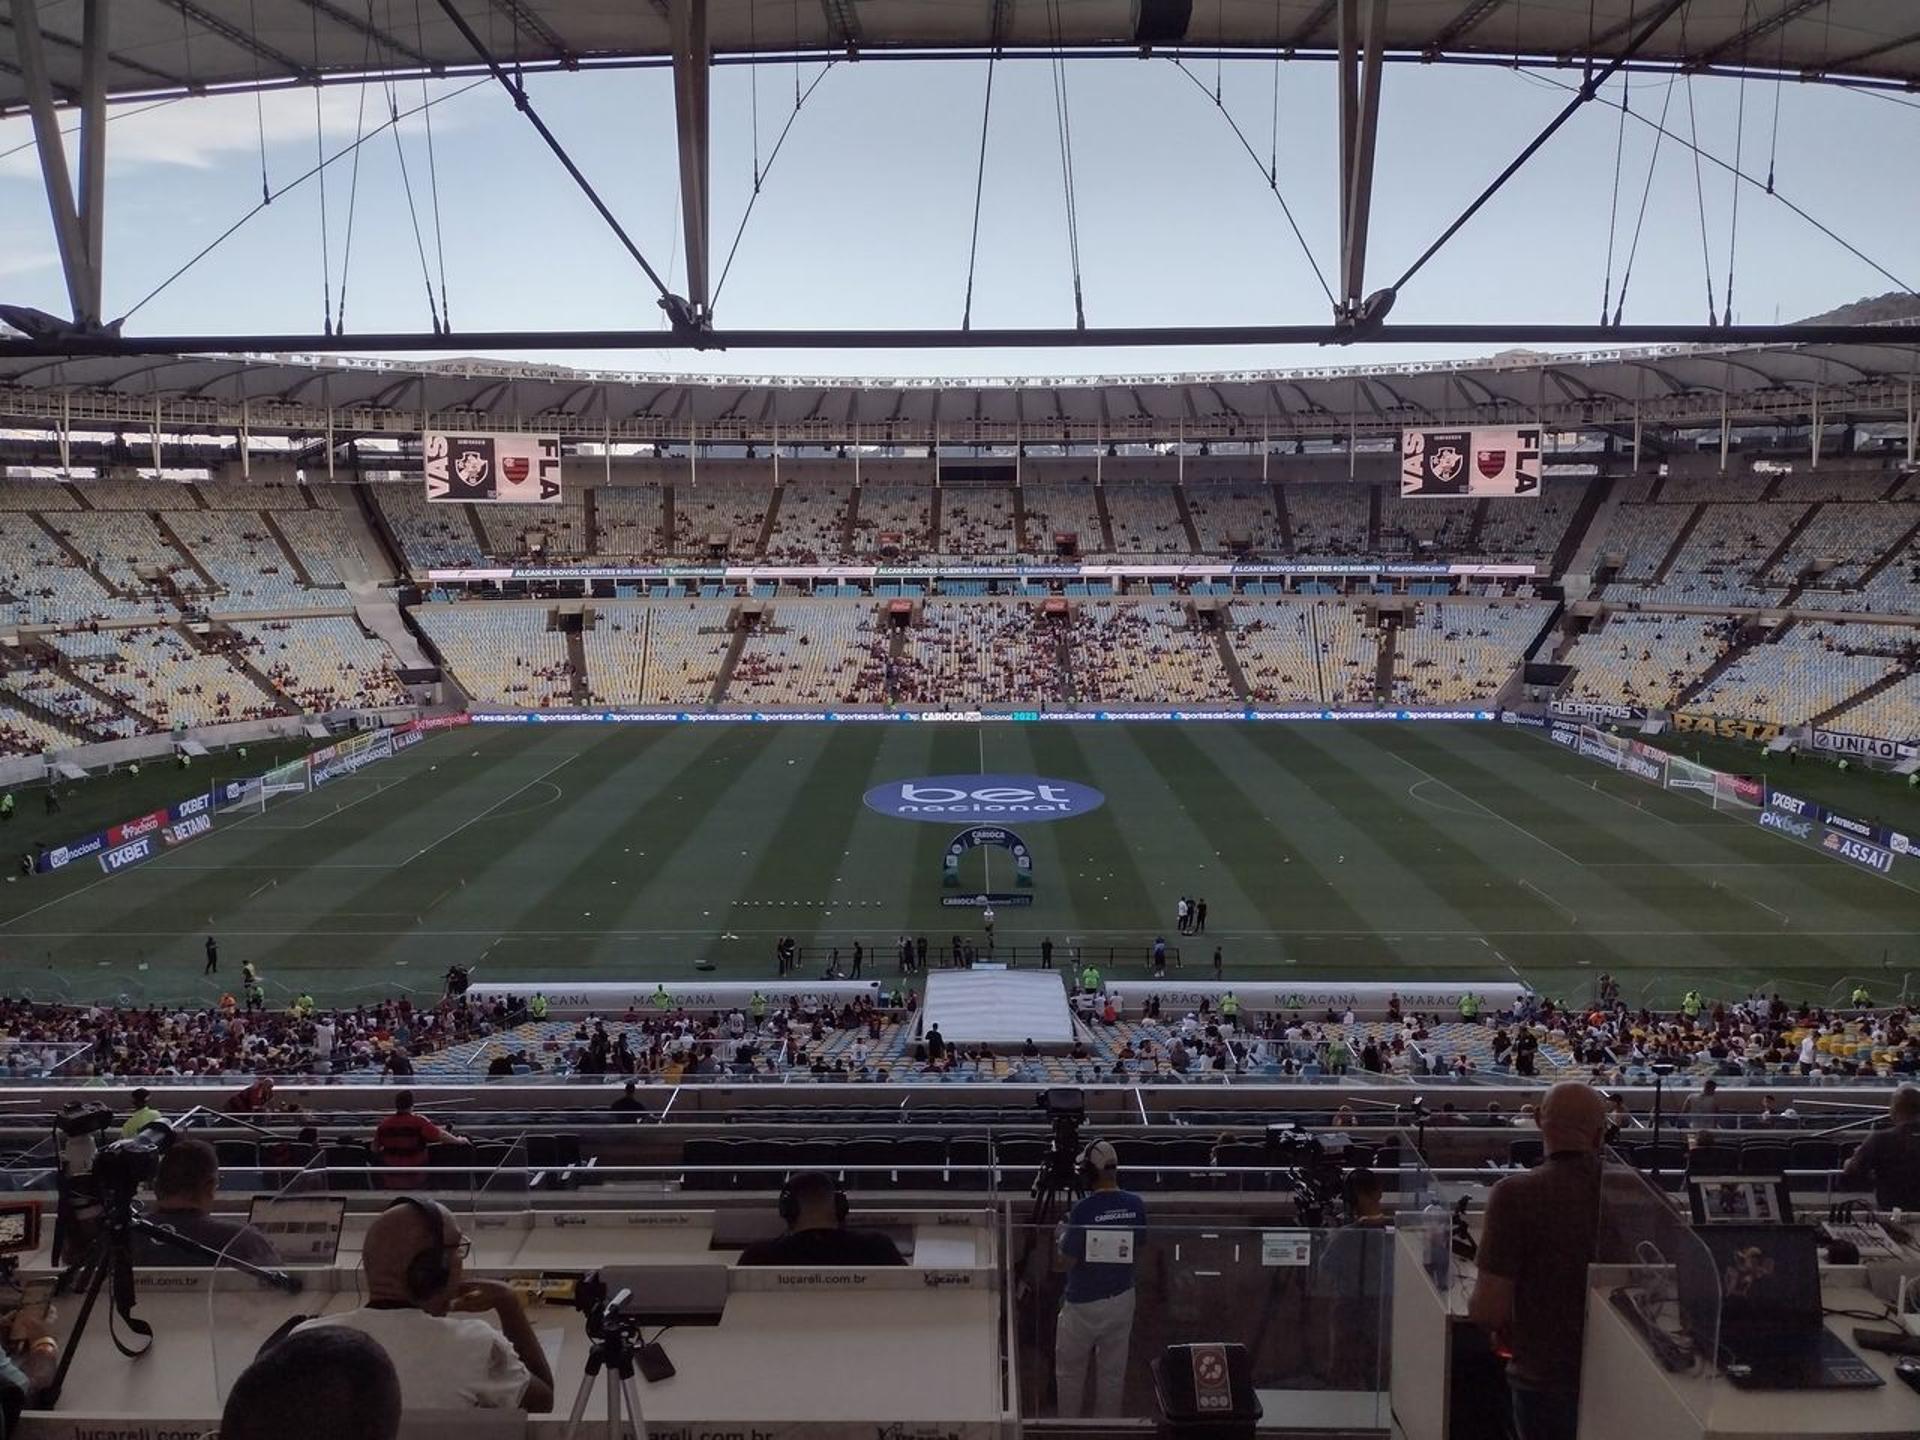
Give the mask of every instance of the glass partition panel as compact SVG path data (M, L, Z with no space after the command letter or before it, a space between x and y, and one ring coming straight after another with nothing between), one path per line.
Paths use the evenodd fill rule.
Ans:
M1748 1227L1692 1227L1678 1200L1652 1185L1644 1174L1610 1156L1603 1165L1601 1201L1590 1292L1582 1392L1583 1422L1616 1427L1630 1422L1621 1387L1637 1373L1645 1381L1650 1364L1669 1377L1659 1396L1684 1410L1692 1425L1706 1431L1713 1406L1714 1378L1720 1371L1722 1294L1727 1285L1741 1286L1745 1270L1766 1258L1746 1244ZM1813 1273L1813 1304L1818 1311L1818 1272ZM1793 1227L1765 1227L1784 1237ZM1720 1241L1740 1241L1727 1249Z
M1138 1227L1013 1224L1009 1231L1013 1345L1019 1414L1029 1424L1096 1418L1158 1419L1151 1363L1172 1345L1222 1343L1244 1346L1267 1425L1333 1430L1384 1428L1388 1422L1386 1388L1393 1241L1388 1227L1321 1228L1198 1224L1183 1220Z

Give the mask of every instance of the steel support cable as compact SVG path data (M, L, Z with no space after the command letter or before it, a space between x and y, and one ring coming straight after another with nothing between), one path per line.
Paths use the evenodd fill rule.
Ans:
M1686 81L1692 155L1709 326L1717 322L1717 311L1710 261L1708 227L1704 199L1704 186L1701 167L1701 150L1698 142L1697 123L1692 76L1688 74Z
M437 163L431 117L431 106L422 109L427 146L437 264L440 284L440 312L446 331L451 334L450 308L448 303L443 229L438 188ZM414 0L416 24L416 48L424 50L424 27L419 0ZM427 79L423 73L420 81L422 101L428 100Z
M1270 154L1268 173L1269 185L1277 188L1278 109L1279 111L1281 57L1280 52L1281 20L1281 0L1275 0L1275 48L1272 61L1272 87Z
M462 35L492 76L514 101L516 108L523 113L630 256L640 267L657 290L662 300L674 302L676 315L685 305L675 297L559 141L534 110L523 86L507 74L466 20L452 0L438 0L441 9Z
M1771 141L1767 181L1765 187L1768 194L1772 194L1774 187L1782 87L1784 79L1784 41L1787 26L1780 27L1776 66L1774 101L1771 124Z
M1332 305L1337 303L1284 195L1277 184L1277 178L1262 165L1251 145L1224 106L1219 106L1220 112L1250 158L1266 179L1270 190L1280 205L1284 215L1316 280ZM1177 70L1206 94L1206 87L1175 57L1172 62Z
M1408 267L1389 289L1395 292L1403 288L1473 217L1575 113L1598 93L1600 87L1637 54L1659 29L1690 0L1665 0L1657 12L1596 75L1588 77L1577 89L1574 97L1475 198Z
M1052 62L1057 137L1060 153L1068 239L1077 329L1085 329L1085 322L1077 222L1077 207L1073 180L1070 117L1064 62L1062 54L1059 0L1048 0L1048 19L1054 51Z
M252 207L123 314L115 324L122 324L264 209L268 203L263 201ZM372 131L325 158L273 192L272 199L279 199L311 178L320 177L324 183L324 171L378 136L390 122L383 122ZM487 84L483 77L429 101L424 105L438 105L459 97ZM402 111L400 119L408 118L423 107Z
M254 96L256 103L256 120L261 172L261 187L263 199L268 198L270 189L267 165L263 102L261 90L260 57L257 48L253 53ZM257 21L255 0L248 0L249 23L247 32L257 39Z
M1665 124L1673 93L1676 78L1670 75L1664 96L1653 149L1650 155L1648 169L1631 242L1614 311L1613 322L1616 327L1620 324L1642 234L1662 140L1668 135ZM1630 112L1623 107L1623 117Z
M809 84L789 116L768 156L765 168L761 172L762 182L769 175L786 140L805 103L838 61L830 59ZM717 305L752 212L761 192L761 186L756 185L744 211L713 292L712 305ZM675 241L677 247L678 232L676 228Z
M1734 176L1736 180L1762 190L1803 220L1905 293L1920 295L1914 288L1802 207L1774 188L1769 190L1764 181L1739 170L1703 147L1699 152L1702 159ZM1684 146L1689 142L1639 113L1631 112L1635 120L1654 129L1660 135ZM1563 89L1575 88L1562 81L1535 71L1522 71L1528 78L1542 80ZM1913 104L1894 97L1885 97L1903 104Z
M350 178L349 202L343 244L342 286L340 291L334 328L336 334L344 334L344 313L346 307L355 219L357 211L357 184L360 167L360 145L366 134L364 122L367 90L367 79L361 81L356 120L356 134ZM369 68L372 46L371 25L363 49L363 72Z
M323 116L320 86L316 84L313 91L316 152L316 159L322 166L318 179L320 223L322 246L323 295L323 326L327 334L332 334L332 307L329 226L327 206ZM319 11L316 7L310 10L315 72L320 70L320 48L318 28Z
M759 156L758 87L759 65L749 66L750 82L750 107L752 134L752 160L753 188L757 192L761 182L761 170ZM748 0L749 42L749 52L757 54L756 6L753 0Z
M177 96L159 100L132 110L123 111L106 117L108 123L134 118L177 103L189 97ZM38 139L30 138L12 147L0 151L0 162L13 156L35 148L38 144ZM80 130L80 125L61 127L60 133L63 137L77 135Z
M1724 294L1723 325L1732 325L1732 300L1736 268L1739 207L1741 188L1737 180L1732 185L1728 257L1728 276ZM1736 140L1733 164L1736 174L1741 169L1744 149L1744 111L1746 82L1747 46L1742 44L1742 68L1738 84L1736 110ZM1750 22L1751 0L1743 5L1742 27L1743 34Z
M990 53L988 58L981 130L980 135L968 266L961 328L966 331L972 327L970 323L984 185L984 172L987 150L995 65L995 57Z
M397 100L394 86L390 83L385 87L391 121L390 130L393 139L422 276L423 284L429 305L430 317L435 333L443 333L416 204L400 129Z
M1621 75L1622 85L1621 114L1616 134L1616 151L1609 211L1609 230L1600 323L1606 324L1611 301L1611 291L1618 223L1618 200L1623 166L1624 136L1626 112L1630 105L1630 70ZM1592 38L1593 8L1590 3L1589 42ZM1634 7L1630 7L1629 29L1633 23Z

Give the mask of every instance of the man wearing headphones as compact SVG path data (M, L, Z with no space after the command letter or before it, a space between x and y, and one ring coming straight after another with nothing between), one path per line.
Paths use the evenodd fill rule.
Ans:
M1920 1210L1920 1088L1904 1084L1896 1090L1890 1103L1890 1128L1876 1131L1861 1144L1844 1166L1842 1181L1855 1186L1872 1183L1878 1210Z
M737 1262L741 1265L810 1267L815 1266L904 1266L907 1262L891 1238L879 1232L846 1228L849 1200L827 1173L805 1170L792 1176L779 1195L778 1211L788 1227L784 1236L747 1245Z
M345 1325L372 1337L388 1352L401 1379L403 1409L519 1408L530 1413L548 1413L554 1404L551 1369L517 1296L500 1280L464 1280L461 1265L470 1245L451 1213L441 1204L405 1196L395 1199L370 1225L361 1248L367 1300L360 1309L310 1320L298 1329ZM476 1317L485 1310L494 1312L498 1328Z
M1141 1196L1119 1188L1117 1151L1109 1142L1097 1140L1084 1147L1076 1165L1080 1183L1088 1192L1070 1211L1058 1241L1059 1254L1069 1267L1055 1337L1055 1370L1058 1416L1069 1419L1086 1414L1084 1391L1090 1367L1094 1372L1094 1416L1119 1416L1135 1300L1134 1275L1137 1248L1148 1217Z

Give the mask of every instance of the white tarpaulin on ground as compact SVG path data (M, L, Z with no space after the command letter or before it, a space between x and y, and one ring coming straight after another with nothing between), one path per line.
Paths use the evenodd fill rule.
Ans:
M998 1046L1017 1046L1029 1038L1042 1045L1055 1046L1070 1044L1075 1035L1065 990L1058 972L974 970L966 971L936 971L927 977L922 1034L936 1024L949 1043L988 1043Z

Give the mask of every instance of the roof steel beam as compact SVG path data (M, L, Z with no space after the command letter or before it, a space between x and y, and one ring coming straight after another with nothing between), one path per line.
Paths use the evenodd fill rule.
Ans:
M1322 345L1372 344L1513 346L1583 344L1617 348L1657 344L1822 346L1861 345L1920 352L1920 326L1647 324L1616 326L1581 324L1442 323L1384 326L1359 334L1346 326L1321 324L1281 325L974 329L970 330L854 329L482 331L461 332L458 344L468 351L557 349L630 350L944 349ZM447 350L449 337L428 332L344 334L172 335L145 336L66 334L40 338L0 338L0 356L172 355L245 352L310 353L426 352ZM1679 362L1718 358L1704 354L1675 357Z
M1356 322L1361 314L1379 107L1387 0L1337 0L1339 45L1337 100L1339 110L1341 250L1340 288L1336 317Z
M54 107L38 13L38 0L13 0L14 29L21 73L30 106L33 131L58 250L75 323L92 325L99 321L99 287L75 200L58 117ZM90 109L98 121L102 106L96 102ZM88 72L97 78L97 67L89 65ZM90 4L89 20L96 18Z
M532 34L545 47L561 57L564 68L576 68L579 60L578 52L534 10L516 0L491 0L493 7L510 18L517 30L524 30Z
M437 68L430 56L402 42L396 37L375 25L367 18L359 16L326 0L300 0L308 9L336 24L369 40L389 53L403 57L415 65L430 70Z
M252 34L189 0L161 0L166 4L211 33L239 48L288 72L298 79L309 83L319 76L313 67L262 41Z
M1810 76L1844 72L1848 67L1910 45L1920 44L1920 31L1916 31L1825 62L1817 67L1810 67L1802 73Z
M849 50L857 48L862 42L862 31L852 0L819 0L829 30L838 46Z
M123 54L109 51L107 58L119 69L147 76L170 85L186 89L188 84L184 78ZM41 38L45 45L55 49L78 51L83 49L83 42L61 33L42 27ZM13 24L6 16L0 16L0 30L12 30ZM12 73L19 73L18 67L0 61L0 68ZM77 93L65 87L55 86L70 99L77 97Z
M707 0L670 0L670 20L674 53L673 75L680 190L686 261L687 301L694 324L706 324L710 314L710 90L711 56L707 25Z
M1283 48L1288 54L1309 44L1335 12L1341 0L1321 0L1320 4L1306 17L1285 42Z
M97 321L103 315L104 261L104 220L106 204L106 101L108 50L108 0L84 0L83 23L79 191L77 197L77 219L86 251L89 317Z
M1694 57L1694 65L1705 66L1725 55L1737 52L1743 53L1754 42L1776 32L1801 16L1821 6L1830 4L1832 0L1786 0L1773 15L1746 26L1720 43Z
M1426 48L1428 55L1436 55L1444 51L1446 47L1478 27L1500 7L1504 0L1467 0L1465 7L1435 35Z

